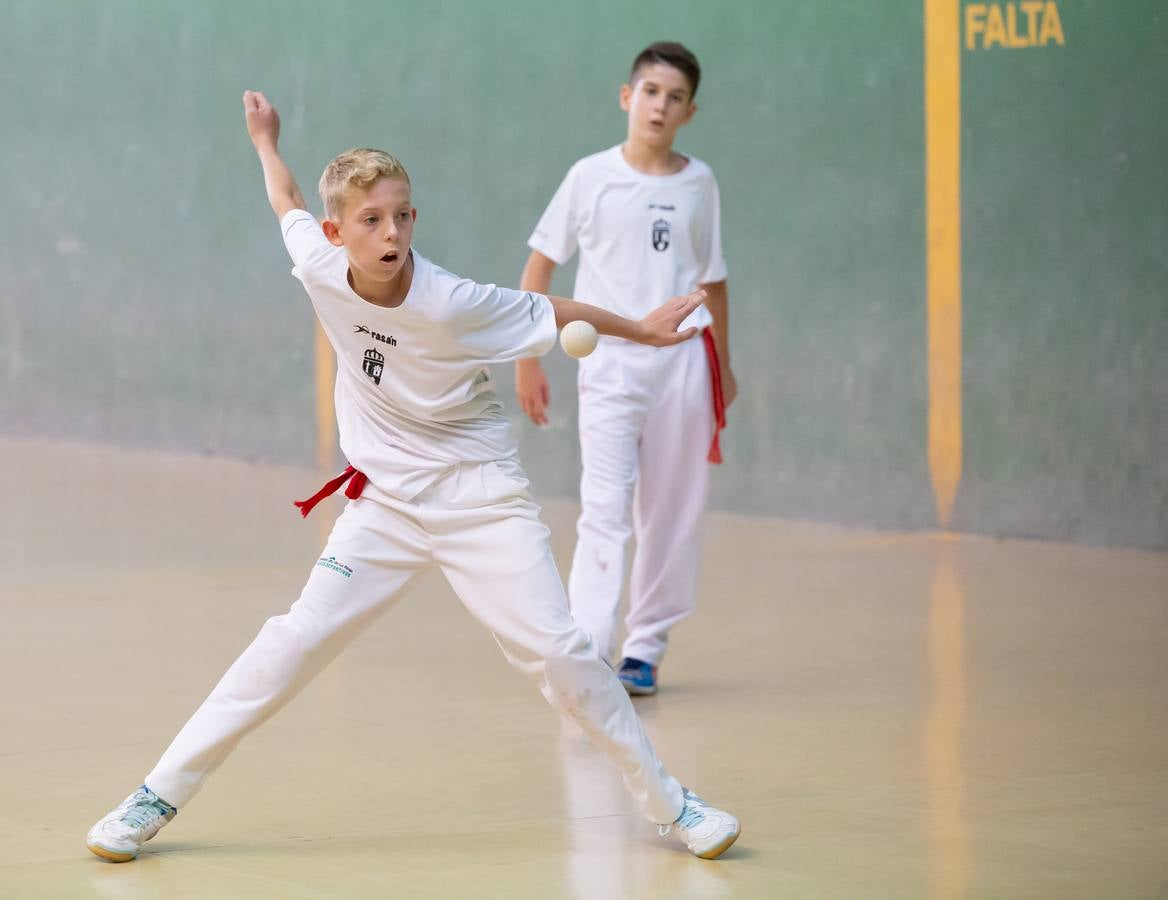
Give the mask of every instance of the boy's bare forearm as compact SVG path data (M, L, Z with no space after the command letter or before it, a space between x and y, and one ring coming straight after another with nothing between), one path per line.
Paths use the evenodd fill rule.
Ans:
M537 251L533 250L530 255L522 273L520 283L520 290L547 295L550 289L553 274L556 266L552 260ZM521 370L532 370L540 368L541 364L538 358L533 358L517 360L517 368Z
M682 324L706 298L705 291L696 291L690 294L672 298L651 312L641 320L634 321L589 304L561 297L548 297L554 308L557 327L562 328L571 321L582 320L594 326L599 333L652 346L671 346L690 339L697 334L697 329L691 326L682 331L678 330Z
M242 95L247 130L262 165L268 199L278 219L293 209L306 209L304 199L289 169L281 157L277 149L280 130L280 119L275 106L269 102L263 92L248 90Z
M264 141L256 143L256 151L262 166L268 199L278 219L282 219L285 214L294 209L306 209L305 201L291 171L278 152L275 142Z
M718 282L702 284L701 288L706 291L707 297L705 302L713 320L712 328L716 347L722 366L728 366L730 362L728 297L727 282L723 280Z
M532 250L522 274L519 289L545 295L549 293L556 264L550 259L537 251Z
M707 305L713 319L712 330L721 370L720 376L724 402L727 409L734 403L739 391L730 360L728 294L726 280L718 282L703 284L702 288L707 294Z
M549 296L555 313L557 328L562 329L567 323L579 320L587 322L595 327L598 333L634 341L640 340L642 330L640 322L628 319L593 305L561 297Z

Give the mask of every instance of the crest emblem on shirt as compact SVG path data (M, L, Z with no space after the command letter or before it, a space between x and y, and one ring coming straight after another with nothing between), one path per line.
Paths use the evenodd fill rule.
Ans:
M372 380L375 385L379 386L384 366L384 355L379 352L373 347L365 351L363 365L363 372Z
M670 246L670 223L666 220L660 218L653 222L651 238L653 248L659 252L665 251Z

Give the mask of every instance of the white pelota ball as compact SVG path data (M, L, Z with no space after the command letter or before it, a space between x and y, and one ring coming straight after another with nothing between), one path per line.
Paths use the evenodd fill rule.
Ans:
M560 342L562 347L567 354L575 358L581 358L589 355L597 347L598 333L594 326L584 320L576 320L566 324L560 334Z

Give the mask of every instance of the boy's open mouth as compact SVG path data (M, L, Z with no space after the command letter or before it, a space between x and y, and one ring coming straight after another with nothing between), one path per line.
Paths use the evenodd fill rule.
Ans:
M387 263L391 263L396 262L398 258L398 254L395 252L388 252L381 257L381 261Z

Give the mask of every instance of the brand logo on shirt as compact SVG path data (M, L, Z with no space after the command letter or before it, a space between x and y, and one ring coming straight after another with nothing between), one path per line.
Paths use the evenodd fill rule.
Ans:
M355 334L369 334L374 340L396 347L397 342L394 336L380 333L381 332L372 331L367 327L363 325L355 325Z
M659 252L665 251L670 246L670 224L667 220L659 219L653 223L651 239L653 248Z
M372 380L375 385L379 385L383 371L384 356L373 347L365 351L363 363L363 372Z
M334 556L320 558L315 565L335 572L346 578L351 578L354 571L352 567L338 561Z

